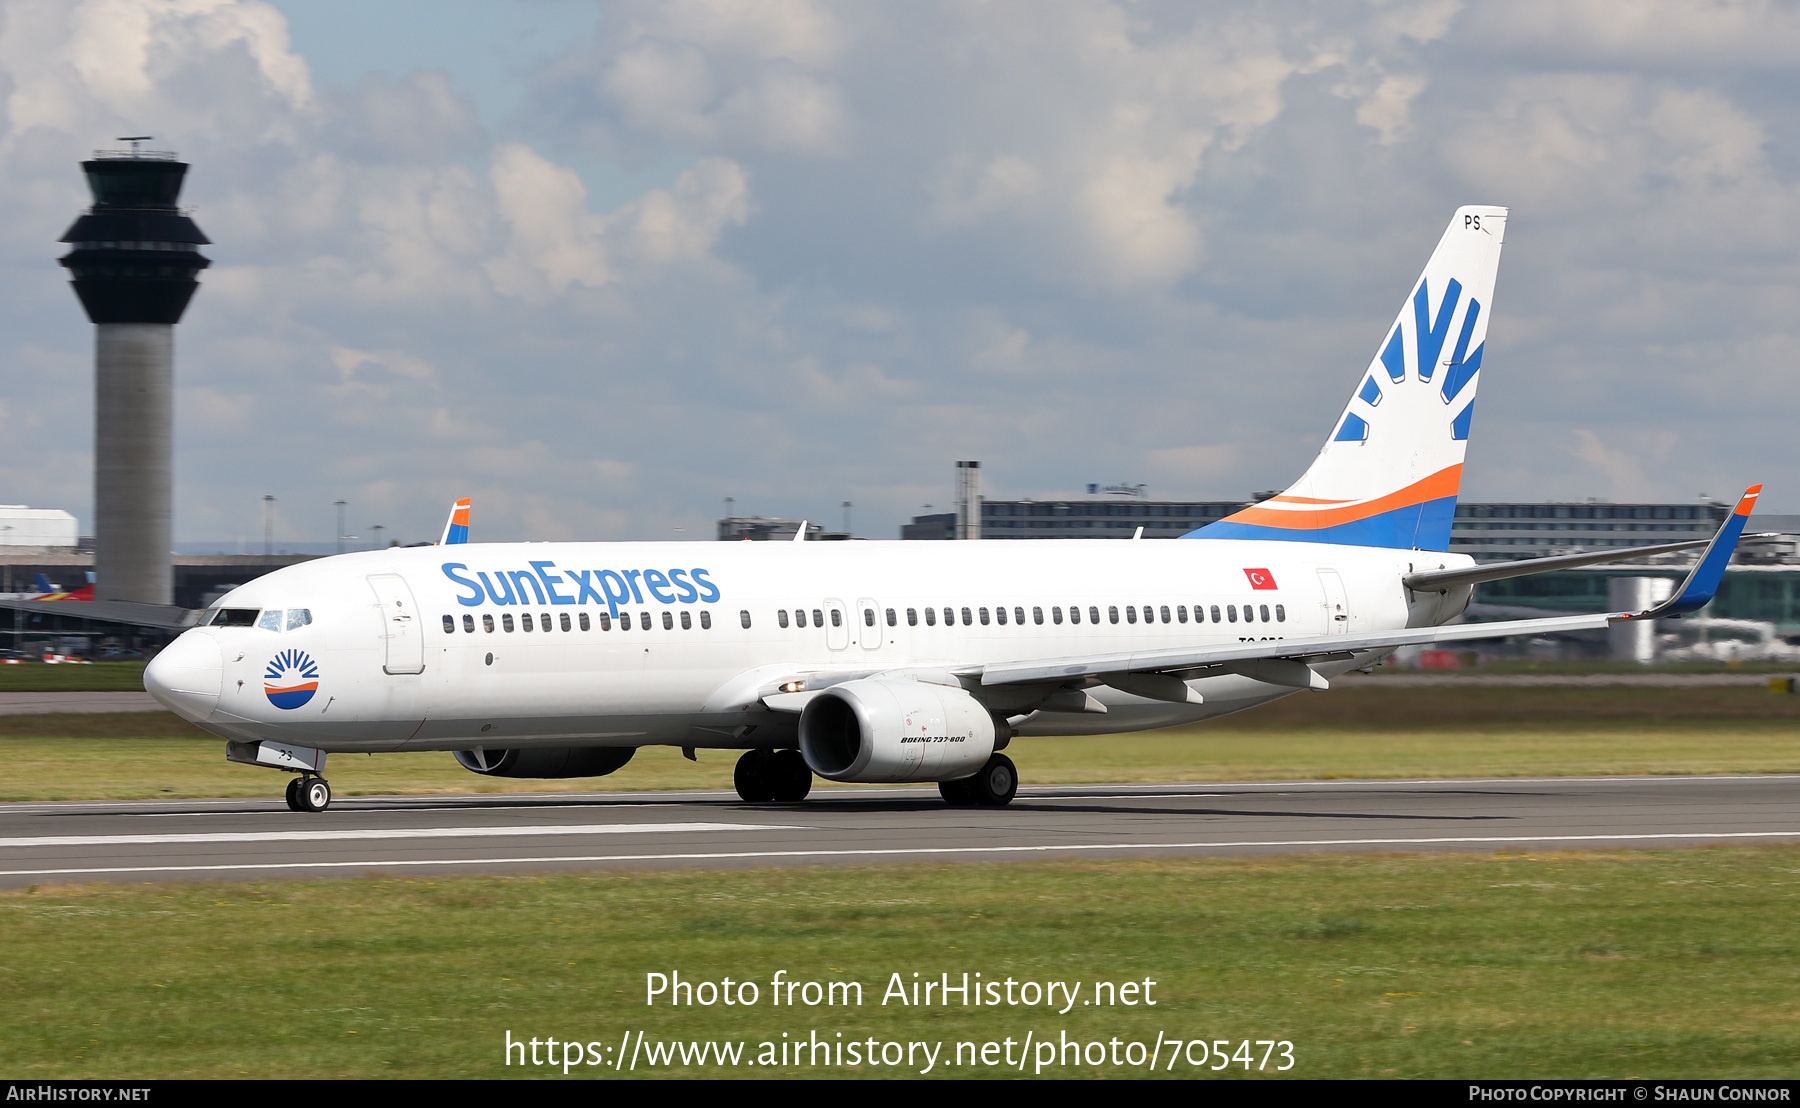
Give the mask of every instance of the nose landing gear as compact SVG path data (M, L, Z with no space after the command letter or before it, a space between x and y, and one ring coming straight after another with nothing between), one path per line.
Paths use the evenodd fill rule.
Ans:
M331 791L328 782L320 776L302 775L291 778L286 790L286 802L290 809L299 812L323 812L328 808L331 800Z

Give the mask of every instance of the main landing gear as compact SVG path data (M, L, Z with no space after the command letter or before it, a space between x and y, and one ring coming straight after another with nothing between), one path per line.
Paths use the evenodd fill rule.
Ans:
M980 805L997 807L1009 804L1015 797L1018 785L1016 767L1006 755L995 753L977 773L967 778L939 782L940 795L952 806Z
M756 803L778 802L789 803L803 801L810 793L813 775L799 751L791 748L775 749L753 749L746 752L737 763L734 773L734 784L739 795L745 802Z
M291 810L317 813L327 810L331 800L331 791L328 782L320 776L300 775L291 779L286 790L286 803Z

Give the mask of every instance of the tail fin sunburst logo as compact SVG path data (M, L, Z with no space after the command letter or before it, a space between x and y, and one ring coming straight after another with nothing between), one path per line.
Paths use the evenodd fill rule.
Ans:
M304 650L288 649L277 654L268 665L264 678L265 695L275 707L285 710L292 710L303 706L313 698L318 688L318 669L316 664Z

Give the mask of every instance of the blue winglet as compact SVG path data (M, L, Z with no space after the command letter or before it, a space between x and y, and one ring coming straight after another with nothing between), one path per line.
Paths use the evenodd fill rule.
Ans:
M1714 597L1724 572L1762 488L1760 484L1746 490L1735 509L1712 539L1694 568L1670 600L1648 611L1622 617L1629 619L1651 619L1684 615L1699 610Z
M471 499L465 497L454 502L439 545L467 544L469 540L469 520Z

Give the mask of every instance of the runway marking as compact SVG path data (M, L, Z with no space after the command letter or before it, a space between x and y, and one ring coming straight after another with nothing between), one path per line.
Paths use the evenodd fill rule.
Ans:
M713 852L595 856L563 856L445 859L403 859L348 861L0 870L0 877L114 873L202 872L336 868L362 868L518 864L736 860L751 859L862 857L1169 849L1214 849L1230 847L1314 847L1344 845L1404 846L1408 845L1606 842L1775 838L1800 839L1800 829L1789 831L1759 832L1706 832L1627 835L1565 835L1527 836L1235 841L1214 842L1070 844L1020 846Z
M1021 786L1019 796L1055 798L1055 788L1110 789L1123 796L1163 788L1201 788L1239 790L1334 788L1377 788L1402 785L1451 787L1474 784L1659 784L1696 782L1723 783L1769 781L1800 781L1800 774L1722 774L1383 779L1337 778L1302 780L1229 781L1134 784L1089 783L1064 786ZM217 798L49 801L0 803L0 814L102 809L124 814L144 814L135 809L173 804L219 806L259 805L280 809L278 799L246 798ZM707 799L735 797L731 790L647 790L627 792L514 793L458 794L442 798L475 802L495 798L590 804L603 797L622 805L642 798L660 802L677 802L689 798ZM434 810L462 810L455 808L408 808L405 802L425 799L424 795L402 795L342 797L333 802L343 811ZM878 787L831 787L814 794L816 798L907 795L927 792L928 786ZM190 811L166 814L185 815L202 814Z
M0 847L79 846L98 845L164 845L210 843L299 842L359 840L619 834L673 832L804 830L798 826L690 822L668 823L464 827L352 829L336 830L53 836L0 838Z

